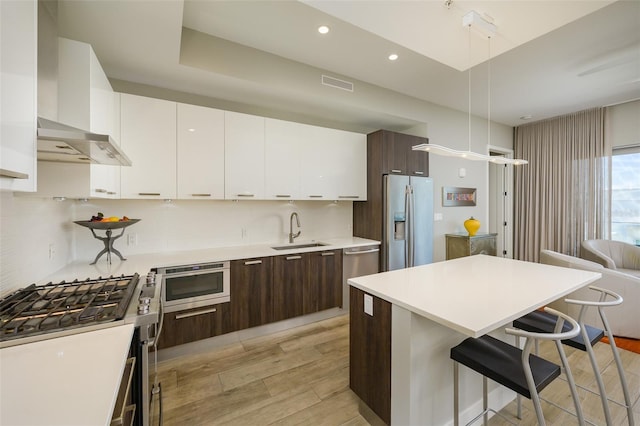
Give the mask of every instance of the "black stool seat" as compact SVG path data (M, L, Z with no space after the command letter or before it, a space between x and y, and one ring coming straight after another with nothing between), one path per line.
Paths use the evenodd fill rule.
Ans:
M451 349L450 357L454 360L530 399L531 395L524 372L522 361L522 350L488 335L477 338L468 338L455 347ZM539 392L561 374L560 366L532 354L531 353L529 361L537 392Z
M556 323L556 317L546 312L540 311L533 311L520 318L513 321L513 327L530 332L545 333L553 333ZM604 330L587 325L583 325L586 331L591 345L592 346L604 337ZM587 351L582 333L573 338L562 340L562 343L583 351ZM562 333L572 328L571 325L565 322L563 327Z

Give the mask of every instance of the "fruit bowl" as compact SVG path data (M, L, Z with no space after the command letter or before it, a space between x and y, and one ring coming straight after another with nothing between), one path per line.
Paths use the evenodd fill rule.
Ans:
M125 221L112 221L114 222L106 221L73 221L77 224L91 229L107 230L108 229L119 229L124 228L140 221L140 219L130 219Z
M94 237L95 238L101 240L104 244L104 249L99 253L91 264L94 265L103 254L107 254L107 260L110 265L111 263L111 252L115 253L122 261L126 260L121 254L120 252L113 247L113 242L124 234L124 228L134 224L140 221L140 219L127 219L129 220L117 221L73 221L77 224L89 228ZM103 237L96 234L95 230L106 230L106 236ZM112 236L112 229L121 229L120 235Z

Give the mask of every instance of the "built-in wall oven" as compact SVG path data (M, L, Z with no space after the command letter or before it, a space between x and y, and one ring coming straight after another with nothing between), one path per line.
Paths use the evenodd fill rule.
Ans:
M221 261L170 267L157 268L158 274L162 276L162 293L164 312L171 312L207 306L230 301L230 261Z

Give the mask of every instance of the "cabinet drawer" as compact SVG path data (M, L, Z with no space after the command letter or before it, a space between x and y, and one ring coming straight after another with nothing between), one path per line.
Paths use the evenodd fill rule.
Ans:
M162 349L192 342L220 335L231 331L229 309L229 302L209 306L167 313L164 314L164 323L162 332L159 339L158 348Z

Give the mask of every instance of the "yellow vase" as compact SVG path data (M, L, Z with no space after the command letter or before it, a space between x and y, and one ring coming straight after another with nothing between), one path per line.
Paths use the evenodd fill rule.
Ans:
M474 236L480 227L480 222L472 216L464 222L464 226L470 236Z

